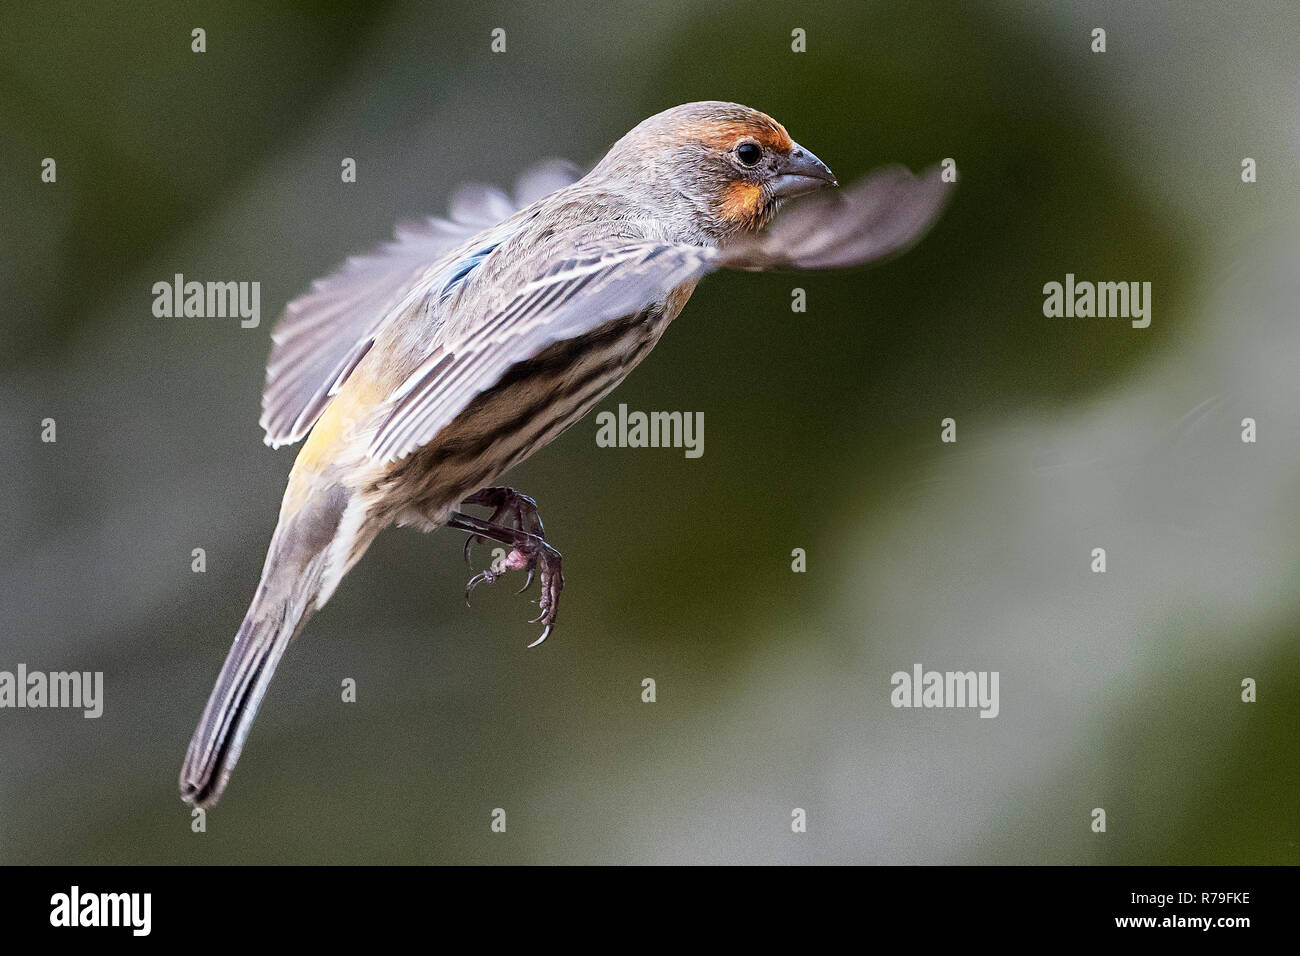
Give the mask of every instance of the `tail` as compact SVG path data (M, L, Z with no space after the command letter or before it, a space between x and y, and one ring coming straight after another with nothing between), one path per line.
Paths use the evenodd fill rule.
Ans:
M210 807L217 802L225 788L264 695L285 649L328 594L322 594L322 579L337 550L347 499L340 488L293 515L282 515L269 550L257 591L238 632L190 743L179 780L182 799L195 806Z

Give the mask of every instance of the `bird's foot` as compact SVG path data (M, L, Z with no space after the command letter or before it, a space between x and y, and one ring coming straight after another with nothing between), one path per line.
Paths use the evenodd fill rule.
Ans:
M540 578L539 616L531 622L543 624L543 633L528 647L534 647L546 640L552 629L558 613L559 596L563 589L562 556L540 534L541 523L532 500L509 489L486 489L485 492L504 492L502 503L476 502L500 509L504 507L506 517L539 529L535 532L454 512L447 526L471 533L471 539L493 540L509 545L511 549L502 560L471 578L466 587L466 600L468 605L470 591L482 583L492 584L510 571L527 570L528 578L522 591L530 585L536 573Z
M494 509L487 521L493 525L509 527L545 538L544 528L534 499L512 488L499 486L483 488L464 500L464 504L477 505ZM473 546L486 542L485 536L471 533L465 542L464 555L466 563L471 563ZM531 584L532 578L531 572L524 590Z

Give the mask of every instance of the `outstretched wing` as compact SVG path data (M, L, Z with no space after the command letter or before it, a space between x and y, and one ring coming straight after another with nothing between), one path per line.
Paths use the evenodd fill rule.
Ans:
M722 250L704 246L625 241L582 250L523 287L505 306L456 342L444 343L404 381L389 399L389 412L372 439L368 454L380 461L398 460L430 441L481 393L496 384L511 366L534 357L551 344L586 334L613 320L638 313L652 303L664 300L674 288L719 267L754 270L785 267L811 269L860 265L898 253L917 241L936 219L950 193L935 167L917 177L901 167L890 167L837 195L815 197L791 210L762 235Z
M477 248L468 249L463 261L438 261L485 229L490 229L544 196L577 180L581 174L577 167L564 161L549 161L521 175L513 199L491 187L472 185L459 188L450 199L450 219L434 218L397 227L395 240L366 255L353 257L331 275L314 283L311 291L289 303L272 336L273 343L262 402L261 426L266 430L265 442L273 447L298 441L310 430L329 401L374 342L375 336L407 295L424 278L436 267L449 273L447 279L458 279L482 259Z
M400 459L429 441L480 393L495 384L510 366L535 356L550 344L579 336L621 316L635 314L679 284L705 272L717 251L701 246L636 243L591 250L561 262L543 276L527 284L502 310L477 326L459 342L445 344L416 369L391 396L389 413L375 434L368 450L371 457L384 461Z
M942 180L940 167L930 167L918 176L901 166L889 166L873 171L865 179L844 190L820 191L778 216L770 228L749 240L728 248L721 266L751 270L788 268L807 269L840 268L881 261L907 250L919 241L938 218L953 188Z

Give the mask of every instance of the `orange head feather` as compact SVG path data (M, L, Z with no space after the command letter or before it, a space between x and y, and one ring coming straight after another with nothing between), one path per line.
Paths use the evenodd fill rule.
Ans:
M686 104L650 117L621 139L592 173L596 181L612 180L620 191L634 191L664 215L682 241L718 243L765 226L782 200L835 181L823 163L792 140L784 126L765 113L733 103L711 101Z

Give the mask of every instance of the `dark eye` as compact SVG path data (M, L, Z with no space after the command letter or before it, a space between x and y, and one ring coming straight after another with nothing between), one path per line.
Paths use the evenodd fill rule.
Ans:
M758 163L762 155L762 150L757 144L750 142L745 142L736 147L735 153L739 161L746 167L753 167Z

